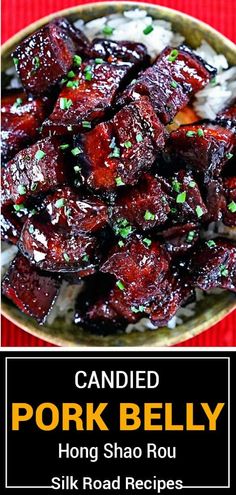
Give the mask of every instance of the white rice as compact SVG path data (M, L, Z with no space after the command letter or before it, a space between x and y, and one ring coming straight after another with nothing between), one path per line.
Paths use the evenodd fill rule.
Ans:
M113 34L105 37L109 39L133 41L145 44L153 61L165 47L169 45L175 47L184 42L184 37L179 33L174 33L170 22L159 20L154 20L143 10L135 9L121 14L113 14L109 16L96 19L85 24L82 20L75 21L75 26L82 30L91 41L94 37L104 37L103 30L104 26L109 26L113 28ZM217 69L218 73L213 84L211 83L195 95L194 106L196 113L202 118L214 119L217 113L231 103L236 97L236 67L229 68L228 63L224 55L216 53L210 45L203 41L201 45L195 52ZM73 321L76 298L83 289L84 284L73 285L63 282L56 302L47 320L47 325L52 325L57 317L63 318L69 323ZM173 329L177 326L182 324L185 319L194 316L197 303L205 297L205 293L196 288L196 302L193 302L178 310L176 314L167 325L169 329ZM226 237L236 239L236 230L225 226L221 222L210 224L207 231L202 233L203 237L208 239L222 235ZM4 274L17 252L17 247L4 243L1 258L2 275ZM146 318L142 318L138 323L127 325L126 332L138 331L143 332L148 329L153 330L157 328ZM8 75L13 76L9 87L17 88L21 85L13 67L7 70ZM153 27L153 31L147 35L143 34L144 28L150 25ZM222 290L215 290L210 292L218 293Z

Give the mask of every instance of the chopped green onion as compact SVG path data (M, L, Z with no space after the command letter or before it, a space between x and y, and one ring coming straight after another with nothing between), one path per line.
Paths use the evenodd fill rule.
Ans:
M231 203L228 204L227 207L230 212L235 213L236 211L236 202L232 200Z
M60 101L60 108L63 110L68 110L73 104L72 100L70 99L64 98L60 98L59 103Z
M137 308L133 306L131 306L131 311L134 313L144 312L145 311L145 307L142 305L141 305Z
M180 204L184 203L186 199L186 191L183 192L178 194L176 200L177 203Z
M170 213L174 213L173 214L177 212L177 209L172 207L170 211L172 212Z
M172 88L176 89L178 85L178 84L174 79L170 84Z
M82 58L78 55L74 55L73 60L75 66L81 66L82 62Z
M194 181L190 181L188 185L189 185L190 188L194 188L196 186L196 182Z
M118 177L115 179L116 183L117 186L121 186L125 185L121 178L122 177Z
M119 233L122 238L126 239L128 236L128 235L132 233L133 231L131 226L126 226L128 227L124 227L120 229L119 228Z
M91 81L93 77L93 75L91 71L87 71L85 72L85 76L84 76L86 81Z
M149 247L150 246L152 242L151 239L145 238L143 239L143 243L147 245Z
M36 190L38 186L38 182L32 182L31 186L30 190L31 188L31 191L35 191Z
M220 272L221 276L226 277L228 276L229 272L225 265L223 264L221 265L220 266Z
M209 248L215 247L216 245L215 241L211 240L208 240L206 243Z
M121 282L123 281L118 280L116 283L117 287L122 291L125 290L125 287L123 283Z
M34 69L38 69L40 66L40 62L39 57L35 56L37 57L34 57L32 63L33 61Z
M75 173L77 173L81 172L81 170L80 166L76 165L75 167L74 165L74 169Z
M120 247L124 247L125 244L124 243L121 239L120 241L118 241L119 248Z
M17 108L20 107L23 101L21 98L17 98L13 106L15 107L13 108Z
M203 211L201 207L198 205L195 210L198 217L199 218L203 215Z
M141 133L138 133L136 136L136 140L138 143L143 141L143 137Z
M143 30L143 34L146 35L150 34L154 29L155 28L151 25L149 25Z
M28 230L30 234L33 234L34 232L34 228L33 224L30 224L29 229Z
M70 78L76 77L75 76L75 72L72 70L71 70L67 73L67 77Z
M19 59L14 57L13 58L13 62L16 67L19 63Z
M70 260L70 258L66 252L64 252L63 255L64 260L67 262L71 261Z
M89 257L86 253L82 258L82 259L84 262L88 262L89 261Z
M66 87L74 89L78 88L79 84L79 81L77 80L73 81L68 81L66 85Z
M95 64L100 64L104 63L104 60L100 58L95 58Z
M196 233L195 231L189 231L189 232L186 239L188 241L186 242L191 242L194 238Z
M25 206L22 202L22 204L17 204L13 205L13 206L16 212L17 210L17 212L25 208Z
M130 147L131 149L132 145L131 141L128 140L125 142L124 143L125 148L129 149Z
M194 131L187 131L186 134L187 137L194 137L196 134L196 132Z
M144 219L147 221L151 220L152 221L156 220L155 219L155 215L148 210L147 209L144 215Z
M63 198L59 198L61 199L58 199L55 203L56 208L60 208L64 206L65 204L65 200Z
M38 150L35 155L35 159L38 161L42 159L46 154L46 153L41 150Z
M177 49L173 49L167 59L170 62L174 62L177 58L179 54L179 51Z
M204 130L202 129L198 129L197 131L197 135L200 137L204 137Z
M21 195L25 195L26 193L26 187L23 185L19 185L17 189L18 193Z
M66 144L62 144L58 147L63 150L64 150L69 148L69 144L68 144L64 143Z
M77 147L76 147L72 149L71 152L74 156L76 156L82 153L82 152L81 148Z
M102 31L104 33L102 34L109 35L113 34L114 28L111 27L107 25L105 26L104 27Z
M119 158L120 156L120 150L116 145L113 150L109 155L110 158Z
M82 121L82 127L84 128L91 129L91 122L87 121Z
M181 183L176 180L173 180L172 183L173 190L176 192L180 192Z
M232 153L226 153L226 157L229 161L234 155Z

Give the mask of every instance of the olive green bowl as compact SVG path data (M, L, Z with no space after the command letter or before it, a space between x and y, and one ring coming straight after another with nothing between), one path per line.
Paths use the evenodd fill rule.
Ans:
M63 320L56 320L52 326L39 326L33 319L26 316L9 302L5 298L2 304L2 312L4 316L24 330L35 336L55 344L63 346L97 347L102 346L116 347L127 346L145 346L149 347L168 346L182 342L202 332L218 322L236 308L236 298L232 293L224 292L220 294L207 296L197 304L195 314L173 330L166 327L154 331L148 330L142 333L138 332L114 334L104 337L92 334L72 324L67 326ZM137 7L145 10L155 19L160 19L171 21L173 30L181 33L185 36L186 42L194 48L198 46L204 38L216 51L225 55L230 65L236 64L236 48L234 44L214 29L198 20L175 10L144 3L126 2L104 2L79 6L64 10L43 18L24 29L8 40L2 47L2 66L4 70L11 66L10 54L21 40L52 19L59 16L65 16L73 22L80 18L87 21L110 14L124 11Z

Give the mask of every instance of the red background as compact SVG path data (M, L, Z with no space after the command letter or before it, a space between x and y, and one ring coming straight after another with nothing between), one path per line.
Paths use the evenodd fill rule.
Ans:
M88 0L2 0L2 41L5 41L18 31L39 18L61 9L74 6L79 4L88 3ZM160 0L158 1L152 0L153 3L176 9L184 12L202 20L214 27L226 36L235 42L236 38L235 25L236 21L235 8L235 0ZM209 330L196 337L185 342L182 346L236 346L236 310L234 312ZM2 346L51 346L43 341L33 337L21 330L4 318L2 318Z

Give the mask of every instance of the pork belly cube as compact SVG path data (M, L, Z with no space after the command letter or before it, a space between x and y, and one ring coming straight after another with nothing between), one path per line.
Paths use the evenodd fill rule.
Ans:
M233 132L220 126L209 124L211 125L200 125L182 126L177 130L171 133L170 137L166 144L165 153L173 163L178 163L192 169L195 173L199 173L204 176L206 182L212 179L220 176L224 168L228 166L232 157L232 153L235 138Z
M126 191L115 201L115 205L111 209L111 220L113 224L119 224L124 218L132 225L143 230L148 230L166 222L170 208L168 202L168 197L163 191L160 183L157 178L155 178L148 174L144 174L138 185L133 188Z
M154 298L160 284L169 269L169 257L164 247L161 246L160 243L153 241L147 244L144 239L134 235L127 243L121 246L120 244L111 251L107 259L100 268L102 272L111 274L115 276L117 280L117 286L124 294L127 299L138 305L147 303L153 296Z
M13 53L13 60L18 73L21 79L24 89L28 92L37 95L44 93L50 90L62 77L66 75L73 64L73 59L74 55L83 53L88 44L87 39L81 31L77 30L64 18L54 20L37 31L24 40L20 44Z
M106 204L100 199L92 196L90 197L83 197L82 195L75 192L70 187L66 187L62 189L59 189L51 195L46 197L44 204L46 205L46 209L49 215L52 225L68 229L74 232L96 232L102 229L106 225L108 217Z
M2 208L0 218L1 216L1 236L2 240L16 244L18 242L23 225L27 218L26 213L22 210L18 212L14 211L11 206L6 206L8 207Z
M135 71L139 70L147 65L150 61L150 57L148 56L147 49L143 44L129 41L118 41L107 39L95 38L92 42L89 48L89 58L95 58L97 63L101 63L101 61L106 61L110 63L127 64L132 67Z
M141 74L136 81L131 83L121 96L118 103L122 105L134 100L146 94L150 99L157 115L164 124L168 124L181 109L186 106L192 95L204 87L216 73L216 69L210 66L197 56L186 46L182 46L177 49L168 47L159 55L155 63Z
M26 94L20 90L10 90L4 94L2 99L1 116L1 155L3 162L10 160L16 153L37 139L39 135L39 128L48 113L50 108L48 97L36 98L37 99L28 98Z
M25 221L21 234L20 240L18 244L21 251L29 260L33 264L43 270L55 272L77 272L79 276L85 276L94 272L95 258L95 252L97 245L97 239L84 233L68 232L62 229L56 229L49 223L45 222L43 218L41 219L34 217Z
M57 297L59 289L59 281L50 275L40 271L33 267L25 257L18 253L17 255L11 264L8 271L3 280L2 285L2 293L8 298L23 312L35 318L39 324L45 323L47 317Z
M81 140L80 144L83 150L83 154L78 155L78 165L82 166L82 176L85 182L93 189L112 190L123 185L134 185L138 180L143 171L150 169L156 158L160 149L163 148L165 136L163 127L153 112L151 104L147 98L143 98L139 101L131 104L117 113L113 120L103 124L99 124L95 129L88 133L81 136Z
M207 189L206 194L206 204L208 211L207 215L203 219L209 222L213 222L221 221L223 217L223 212L226 208L226 201L225 196L223 190L223 179L219 177L208 182L206 188Z
M220 126L226 127L233 130L236 134L236 99L232 104L217 114L216 121Z
M21 205L30 197L49 191L66 182L66 168L64 164L64 156L60 146L60 142L55 138L48 138L38 142L30 147L21 151L8 163L6 168L2 170L2 199L4 205L15 203Z
M201 221L208 211L202 197L199 187L192 174L188 173L184 170L181 170L172 176L172 193L174 197L175 201L175 205L172 209L172 215L180 220L184 221L193 220L196 222Z
M160 286L159 296L146 308L146 312L152 323L157 327L162 327L166 325L175 315L181 305L185 304L193 295L193 291L192 287L188 283L181 280L181 279L176 272L174 275L168 275L164 280Z
M181 256L190 251L199 239L200 232L199 229L199 225L192 222L188 222L190 223L179 225L174 225L168 228L161 232L161 235L164 239L165 247L171 256Z
M111 64L107 63L97 64L93 60L86 63L84 63L73 78L65 84L60 93L52 114L49 117L43 124L43 131L45 136L50 133L65 134L85 131L91 128L92 123L102 119L111 110L115 97L124 84L129 72L129 67L125 65Z
M190 275L193 279L195 286L203 290L208 290L214 288L221 288L230 290L236 292L236 248L234 244L229 241L216 239L214 240L209 240L201 243L196 250L189 264L189 271Z

